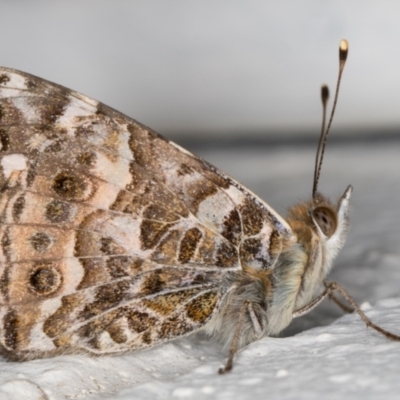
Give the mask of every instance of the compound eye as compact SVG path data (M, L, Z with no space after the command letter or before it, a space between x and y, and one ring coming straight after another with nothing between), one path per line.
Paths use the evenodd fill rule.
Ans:
M337 214L331 209L327 207L318 207L313 210L312 214L314 219L314 220L318 225L321 230L327 237L331 237L337 229Z

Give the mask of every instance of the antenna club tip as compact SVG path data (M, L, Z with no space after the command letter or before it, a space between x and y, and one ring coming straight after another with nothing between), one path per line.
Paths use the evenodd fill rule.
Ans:
M342 39L340 43L339 50L339 55L340 61L346 61L347 56L348 52L349 44L348 46L348 41L344 39Z
M348 51L348 41L344 39L342 39L340 43L340 50L343 51Z
M321 88L321 95L322 103L325 105L329 98L329 89L327 85L322 85Z

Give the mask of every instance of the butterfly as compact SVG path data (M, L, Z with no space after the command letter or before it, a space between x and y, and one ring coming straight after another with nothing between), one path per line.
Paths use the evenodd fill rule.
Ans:
M139 350L181 337L202 329L217 337L230 347L230 355L223 373L231 368L234 354L243 346L265 335L277 334L285 328L293 318L307 312L338 287L327 284L321 296L316 295L345 239L348 227L351 186L337 202L332 202L314 190L312 200L291 207L286 220L253 193L215 167L136 121L101 103L66 88L20 71L0 67L0 352L7 359L19 361L71 353L103 355Z

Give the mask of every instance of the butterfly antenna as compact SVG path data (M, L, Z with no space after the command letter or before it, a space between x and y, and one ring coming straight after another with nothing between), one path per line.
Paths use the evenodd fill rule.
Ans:
M333 104L331 113L328 124L325 131L326 107L327 101L329 96L329 92L327 86L322 86L321 91L321 95L323 106L323 117L322 128L317 151L315 164L313 188L312 195L314 199L317 191L317 190L323 159L324 154L328 136L332 123L336 107L342 75L347 57L348 53L348 42L344 39L340 41L339 52L339 72Z
M318 179L317 172L319 176L318 166L321 161L321 150L324 137L326 120L326 114L327 104L329 97L329 90L327 85L323 85L321 88L321 97L323 108L322 126L317 149L315 161L314 175L313 190L312 194L314 198L317 190Z

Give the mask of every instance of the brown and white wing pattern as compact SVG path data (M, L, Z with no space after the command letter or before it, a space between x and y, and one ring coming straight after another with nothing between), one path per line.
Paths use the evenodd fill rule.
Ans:
M36 77L15 70L0 68L0 348L5 357L20 360L68 352L115 353L139 349L176 338L202 328L214 314L227 290L226 276L245 267L270 268L275 260L271 247L278 248L281 240L292 237L291 229L274 211L238 184L204 161L131 119L87 97Z

